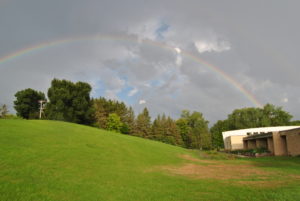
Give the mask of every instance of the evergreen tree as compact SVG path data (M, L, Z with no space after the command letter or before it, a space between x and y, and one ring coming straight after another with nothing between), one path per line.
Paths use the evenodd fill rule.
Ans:
M95 124L96 126L103 129L107 129L107 121L109 113L108 108L108 101L104 98L99 98L97 99L93 99L93 108L94 112Z
M140 113L137 117L135 126L135 130L134 135L145 138L149 138L151 135L151 117L149 115L148 109L145 107L142 113Z
M156 119L153 121L151 133L152 134L150 138L151 139L153 139L159 141L163 141L164 133L163 125L162 123L162 119L160 115L158 115Z
M123 118L123 126L121 132L125 134L130 134L132 135L134 131L135 123L135 117L134 112L132 108L133 107L129 107L129 108L126 112Z
M176 124L176 122L170 117L168 117L165 122L165 126L164 127L165 131L164 134L165 138L165 142L171 144L176 145L183 146L183 143L184 144L180 134L180 131Z
M95 99L93 99L93 105L95 121L95 125L100 128L107 129L107 122L109 114L115 113L116 114L120 117L122 124L122 126L121 133L128 134L133 134L134 130L134 124L135 118L133 109L130 107L128 108L125 104L125 103L113 100L108 100L102 97Z

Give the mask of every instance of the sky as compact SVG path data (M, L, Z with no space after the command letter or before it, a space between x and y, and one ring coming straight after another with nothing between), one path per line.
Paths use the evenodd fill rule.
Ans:
M93 0L80 1L76 0L0 0L0 104L8 104L10 112L14 112L13 107L14 95L17 91L30 88L46 93L53 78L88 82L93 88L91 95L96 98L101 96L122 101L133 107L137 115L145 106L149 109L152 117L164 113L178 119L182 110L199 111L212 124L227 117L234 109L248 107L259 107L268 103L281 107L293 115L295 119L300 119L299 96L300 87L299 48L300 42L299 9L300 1L262 0L245 1L235 0L220 1L212 0L154 0L150 1L132 0L115 1Z

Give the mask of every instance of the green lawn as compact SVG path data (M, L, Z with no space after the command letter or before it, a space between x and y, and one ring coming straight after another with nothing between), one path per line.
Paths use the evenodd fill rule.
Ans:
M212 152L197 152L153 141L115 133L75 124L54 121L22 120L0 120L0 201L7 201L36 201L57 200L62 201L67 200L71 201L122 200L153 200L157 201L172 200L188 201L197 200L295 200L300 200L300 157L276 157L245 159L232 159L224 155Z

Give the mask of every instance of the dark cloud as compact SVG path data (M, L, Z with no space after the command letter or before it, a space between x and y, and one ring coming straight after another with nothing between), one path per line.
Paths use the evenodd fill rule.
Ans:
M69 79L75 81L81 80L91 83L94 89L93 96L101 95L122 100L129 100L137 111L141 111L142 107L148 106L153 116L163 112L178 118L181 110L186 109L201 111L210 122L225 118L234 108L254 106L252 102L235 86L206 64L194 58L199 58L219 69L242 85L245 89L254 94L259 101L264 104L268 102L281 106L299 119L299 107L300 99L298 92L300 87L298 61L298 49L300 29L297 21L300 17L298 1L228 1L224 2L191 0L187 1L146 1L128 0L120 2L91 0L85 1L64 0L58 1L40 1L34 0L22 1L0 1L0 58L15 51L46 41L51 41L66 38L101 34L123 36L118 39L110 38L95 40L85 40L58 45L18 57L8 62L0 63L0 103L7 103L12 111L13 94L17 91L29 87L46 92L53 77ZM134 95L127 97L129 91L135 89ZM146 100L145 104L139 104L139 100Z

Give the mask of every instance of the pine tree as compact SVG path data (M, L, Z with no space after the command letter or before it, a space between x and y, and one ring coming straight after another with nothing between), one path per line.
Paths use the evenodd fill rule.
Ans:
M183 141L180 134L180 131L175 122L171 117L168 117L166 121L165 130L165 134L167 142L168 141L167 143L171 144L176 145L182 146L183 145Z
M151 139L157 140L159 141L163 141L164 132L162 124L162 120L160 115L158 115L156 119L153 121L152 128L152 132L151 132L152 134L150 138Z
M121 132L125 134L130 134L131 136L134 132L135 122L135 117L134 112L132 108L133 107L129 107L129 109L126 108L126 112L123 118L123 127L121 131Z
M137 117L136 122L134 135L145 138L149 138L151 135L151 117L149 115L148 109L145 107L142 113L140 113Z
M107 110L108 108L108 103L105 98L100 98L96 99L93 99L94 116L95 120L95 125L100 128L105 129L107 129L107 119L109 114Z

